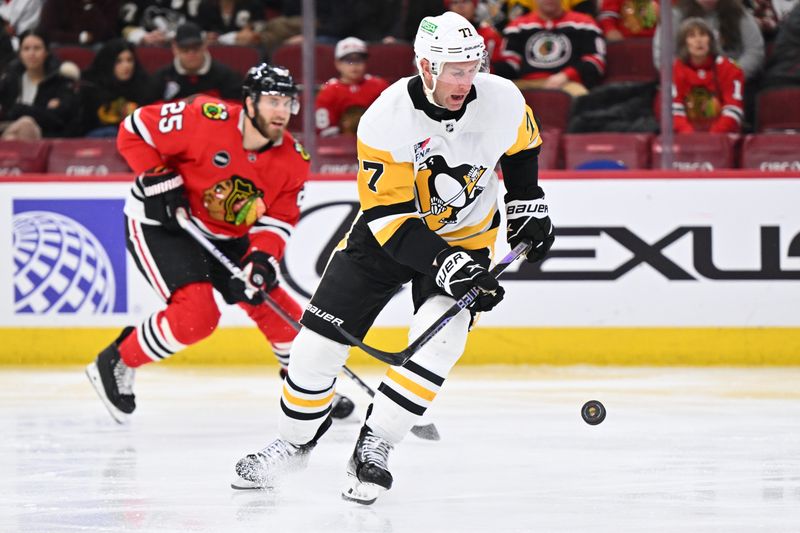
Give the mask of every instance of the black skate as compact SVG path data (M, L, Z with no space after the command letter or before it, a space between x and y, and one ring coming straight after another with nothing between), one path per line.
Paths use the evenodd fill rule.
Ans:
M331 407L331 417L334 419L342 419L346 418L352 414L355 408L354 402L347 397L336 392ZM288 376L288 370L285 368L281 368L279 373L282 380Z
M135 397L133 393L133 385L135 373L135 369L128 367L121 359L118 347L124 338L134 331L134 327L126 327L117 339L113 342L98 355L95 361L89 364L86 369L87 376L94 387L101 400L115 421L121 424L127 422L131 413L135 410Z
M316 445L319 438L331 426L331 418L327 417L313 439L304 445L295 445L283 439L277 439L257 453L250 454L239 460L234 468L238 478L231 483L231 488L240 490L253 489L267 489L274 488L276 481L286 474L304 469L307 466L310 452Z
M393 478L388 469L388 454L394 448L392 444L373 433L366 423L362 428L353 453L348 463L347 472L350 485L342 494L343 499L367 505L374 503L379 495L383 492L390 489L393 483Z

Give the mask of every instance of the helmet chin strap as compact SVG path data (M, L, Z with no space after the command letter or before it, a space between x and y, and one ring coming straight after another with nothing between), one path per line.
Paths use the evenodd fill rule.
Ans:
M435 90L438 79L438 74L433 74L432 69L431 68L432 88L428 88L425 82L425 78L423 74L423 70L420 63L417 64L419 75L421 76L423 83L423 91L428 101L433 105L439 108L445 109L444 106L437 104L434 100L433 94ZM429 59L429 65L433 66ZM445 66L442 62L441 67ZM441 69L439 72L441 73Z

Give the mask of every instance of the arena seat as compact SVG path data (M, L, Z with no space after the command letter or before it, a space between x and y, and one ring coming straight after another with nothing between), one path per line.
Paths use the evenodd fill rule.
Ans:
M89 67L95 56L94 49L85 47L64 45L65 46L53 46L51 50L52 52L61 62L70 61L76 64L81 71L85 70Z
M318 172L322 174L353 174L357 173L358 169L356 137L351 135L338 135L340 136L324 137L318 138L317 143L317 163Z
M522 92L527 104L530 106L543 131L550 129L565 131L569 120L571 107L573 102L573 97L564 91L553 89L527 89Z
M673 168L677 170L712 170L736 168L736 152L740 139L738 135L707 133L692 133L690 134L675 134L673 145ZM660 168L661 162L662 144L659 136L653 143L653 168Z
M258 48L251 46L237 46L215 45L209 47L209 51L212 57L217 61L227 66L244 77L247 72L251 67L260 63L262 58L261 53Z
M644 133L587 133L583 134L566 134L562 136L562 143L566 169L645 169L650 168L650 147L653 135Z
M639 82L656 81L658 73L653 64L652 49L652 38L633 38L614 42L608 43L606 59L606 73L603 83L610 83L632 81Z
M792 134L767 133L748 135L743 142L741 168L755 169L766 171L800 171L800 134Z
M302 69L302 45L283 45L275 51L271 60L271 64L285 67L289 69L296 83L303 84L304 81ZM315 65L316 73L314 85L320 85L329 79L338 75L334 65L334 46L327 44L317 44L315 47Z
M18 141L4 140L0 142L0 176L14 176L26 173L41 173L46 172L47 166L47 159L50 148L50 144L47 140L37 141Z
M561 158L561 131L556 129L543 129L541 133L543 143L542 144L538 162L540 169L547 170L554 170L563 168Z
M115 138L105 139L78 138L74 139L56 139L51 141L51 147L47 161L47 171L51 173L59 173L82 176L93 175L100 176L112 173L128 173L132 171L116 149L116 142Z
M757 95L756 114L756 132L761 133L773 131L800 130L800 107L798 103L800 99L800 87L779 87L760 91Z
M412 45L401 43L369 44L369 55L367 67L367 73L385 78L390 84L403 77L411 76L417 74L417 70L414 61L414 53Z
M173 55L170 47L152 46L140 46L136 48L136 56L142 66L148 73L152 74L161 68L173 61Z

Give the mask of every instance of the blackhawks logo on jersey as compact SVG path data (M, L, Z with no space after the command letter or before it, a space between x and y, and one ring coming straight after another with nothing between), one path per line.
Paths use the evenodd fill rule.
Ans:
M207 118L214 120L227 120L229 115L225 104L221 103L205 102L202 106L202 114Z
M212 219L233 224L237 224L237 213L252 200L262 196L263 192L259 190L251 180L235 175L227 179L218 182L203 192L203 204Z
M442 155L430 155L419 165L416 181L418 196L425 222L430 229L435 231L448 224L453 224L457 222L459 212L474 202L483 189L478 183L488 167L465 164L454 167L449 166Z

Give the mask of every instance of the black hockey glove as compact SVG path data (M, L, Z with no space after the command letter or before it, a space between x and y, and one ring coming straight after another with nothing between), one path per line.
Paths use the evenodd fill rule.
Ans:
M544 258L553 244L554 240L553 227L549 215L548 205L545 200L543 190L539 186L537 191L526 198L517 197L511 193L505 195L507 222L507 240L512 248L523 240L532 240L532 248L527 254L527 261L536 262Z
M472 289L478 289L478 296L470 307L475 311L488 311L495 307L504 297L504 290L488 270L472 259L466 250L460 247L452 247L439 253L434 261L433 274L437 285L458 300Z
M179 231L180 227L175 217L179 207L188 208L188 203L186 198L183 177L167 167L157 167L144 172L136 178L137 184L144 197L143 203L146 217L159 222L167 229L171 231Z
M272 256L264 252L256 250L245 256L242 261L242 269L246 276L252 286L262 290L268 292L277 285L277 277L278 261ZM259 292L254 292L247 287L244 282L236 278L231 278L230 288L231 296L237 301L244 301L248 303L256 305L263 302L263 298Z

